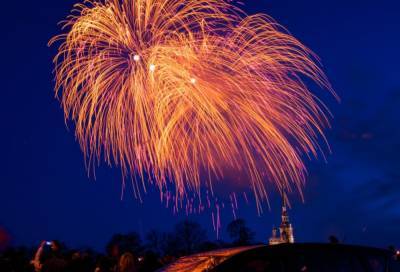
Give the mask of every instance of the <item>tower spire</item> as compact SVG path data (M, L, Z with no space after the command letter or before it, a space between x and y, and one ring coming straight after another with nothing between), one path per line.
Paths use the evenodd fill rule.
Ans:
M281 220L281 224L279 228L279 232L280 236L279 237L275 236L277 231L275 227L273 230L273 234L269 241L271 245L285 243L294 243L294 239L293 230L291 223L290 223L288 214L287 209L287 198L286 194L282 191L282 209Z

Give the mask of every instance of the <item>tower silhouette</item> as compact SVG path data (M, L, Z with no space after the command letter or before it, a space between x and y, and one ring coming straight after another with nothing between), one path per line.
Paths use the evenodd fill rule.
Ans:
M282 197L282 206L281 223L279 229L279 237L277 237L277 229L274 227L272 231L272 236L269 240L269 244L272 245L280 244L285 243L294 243L294 237L293 228L289 220L289 218L287 208L287 196L283 192Z

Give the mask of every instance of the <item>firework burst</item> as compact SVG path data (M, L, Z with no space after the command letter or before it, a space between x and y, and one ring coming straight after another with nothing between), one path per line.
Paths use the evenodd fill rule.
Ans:
M267 198L268 185L276 186L280 191L301 190L306 171L301 157L305 154L316 156L320 149L318 141L328 123L324 107L302 82L302 77L308 77L321 86L330 89L329 83L316 62L316 58L309 50L266 15L247 16L242 10L224 0L117 0L91 1L76 5L73 14L63 23L68 32L53 38L50 42L62 41L55 59L56 92L60 99L67 119L72 120L76 127L76 136L87 159L92 164L102 160L119 166L124 174L134 177L134 187L138 193L148 182L156 184L162 192L173 184L177 198L185 198L189 192L199 194L203 186L212 186L212 180L222 177L226 171L237 170L248 177L248 187L252 189L258 202Z

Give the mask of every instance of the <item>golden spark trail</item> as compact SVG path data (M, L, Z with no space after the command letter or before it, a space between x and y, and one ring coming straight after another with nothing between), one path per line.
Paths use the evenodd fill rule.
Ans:
M111 0L99 1L90 0L76 5L72 15L63 23L67 32L52 39L49 44L62 41L55 61L56 94L60 97L66 120L72 120L76 127L76 136L87 159L92 164L105 160L109 164L115 164L122 168L123 174L142 177L134 183L136 191L146 187L145 179L164 190L172 183L178 197L183 199L189 192L200 194L202 186L209 186L215 178L222 177L227 169L235 169L248 176L248 187L252 189L258 203L267 198L267 187L272 184L282 191L289 191L295 188L301 192L306 170L301 157L305 154L315 156L321 150L317 142L328 122L325 108L303 83L302 78L308 77L324 88L331 89L312 52L266 15L260 14L249 16L235 6L223 0ZM264 180L263 173L267 173L269 184Z

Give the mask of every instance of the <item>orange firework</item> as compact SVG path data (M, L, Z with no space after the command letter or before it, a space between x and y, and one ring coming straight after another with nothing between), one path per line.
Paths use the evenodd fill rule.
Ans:
M89 163L99 162L103 158L107 163L119 165L124 173L138 178L134 184L137 191L141 185L145 191L145 179L164 190L172 183L179 198L185 197L189 191L199 194L203 186L211 186L212 180L223 176L226 171L237 170L248 176L248 186L253 190L258 203L267 197L267 185L264 176L282 192L296 188L300 191L305 178L305 168L301 158L303 154L316 156L320 149L317 141L328 123L324 107L307 88L300 78L308 77L321 86L330 89L329 83L309 50L267 16L262 14L248 16L240 9L224 0L114 0L96 1L90 0L78 5L64 25L69 31L52 39L51 43L62 40L55 60L56 92L60 96L66 119L72 120L76 126L76 136Z

